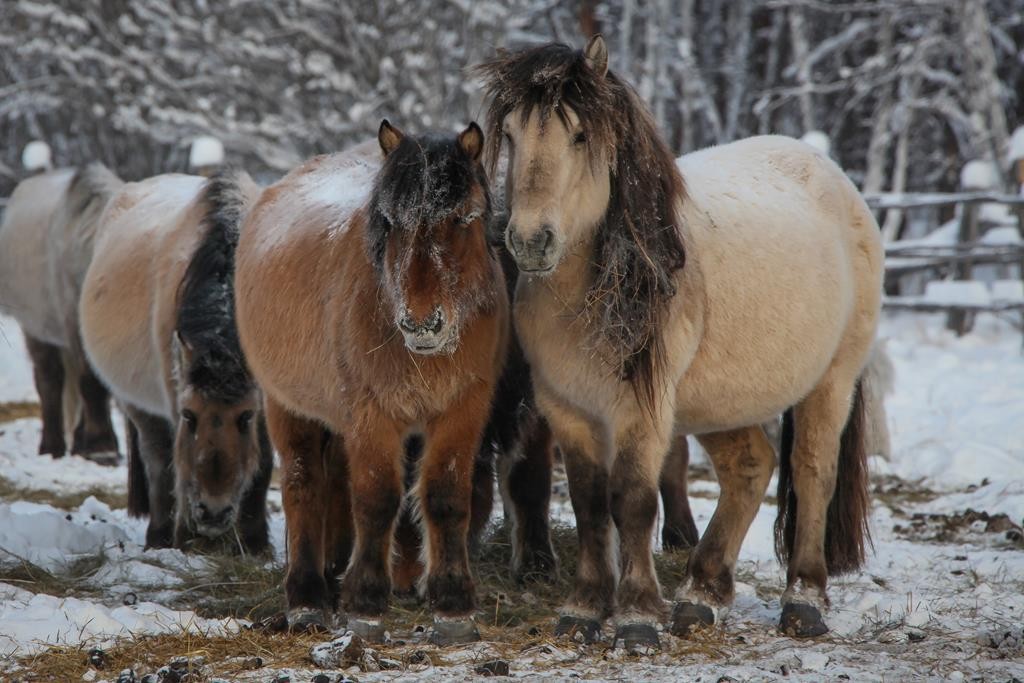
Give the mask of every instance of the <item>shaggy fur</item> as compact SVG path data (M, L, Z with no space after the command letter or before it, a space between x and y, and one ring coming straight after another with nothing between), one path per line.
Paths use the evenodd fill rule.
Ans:
M663 351L659 329L668 301L677 293L673 274L685 265L685 248L677 225L676 206L685 198L684 184L671 154L661 141L654 122L633 89L611 72L595 74L582 51L560 44L549 44L514 53L503 52L476 68L486 80L486 91L491 100L487 118L490 166L495 169L503 138L501 133L506 117L515 110L525 117L537 109L545 122L555 119L568 128L567 112L571 109L578 117L594 169L610 162L611 193L602 225L597 228L587 310L593 328L619 355L617 362L623 378L631 382L638 397L652 410L656 392L665 388L656 384Z
M254 382L247 369L238 338L234 314L234 259L243 199L239 192L235 171L223 171L209 180L203 193L203 201L207 208L203 223L205 232L186 271L179 290L176 330L182 342L191 350L189 367L181 369L186 382L210 400L226 403L237 402L254 389Z

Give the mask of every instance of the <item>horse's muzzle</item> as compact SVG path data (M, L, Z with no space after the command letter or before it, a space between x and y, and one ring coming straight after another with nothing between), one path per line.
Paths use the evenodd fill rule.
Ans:
M506 246L515 260L520 271L525 273L541 275L550 273L557 264L559 248L553 228L549 225L545 224L531 236L525 240L520 236L519 231L514 224L510 224L506 234Z
M430 355L444 352L448 348L451 335L443 310L439 307L435 307L431 314L421 320L416 320L408 312L399 319L397 324L403 335L405 344L409 350L419 354Z
M236 515L234 505L228 505L215 509L202 502L195 502L192 507L192 517L195 528L198 533L209 538L213 538L223 535L234 525Z

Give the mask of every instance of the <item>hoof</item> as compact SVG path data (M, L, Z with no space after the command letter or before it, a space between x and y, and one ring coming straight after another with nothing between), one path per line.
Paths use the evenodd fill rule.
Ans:
M820 636L828 632L828 628L824 622L820 610L809 603L789 602L783 606L779 628L782 633L791 637L802 638L807 638Z
M630 652L646 653L660 648L660 640L656 627L646 623L620 625L616 631L614 640L616 648L622 648Z
M555 629L555 637L566 636L575 639L582 637L582 641L587 644L592 644L600 640L601 634L601 625L599 621L583 617L577 617L568 615L564 615L560 617Z
M685 601L677 603L673 609L670 630L672 634L681 637L688 637L695 631L713 627L716 621L714 611L707 605Z
M376 619L368 619L353 617L349 617L347 623L346 630L350 631L357 635L365 641L372 643L383 643L385 640L386 630L382 620Z
M118 465L121 461L121 455L115 450L111 451L105 451L73 453L98 465L113 467Z
M429 636L429 642L434 645L439 646L455 645L476 642L480 640L480 634L472 618L464 619L435 619L433 628Z
M329 630L327 626L324 611L320 609L305 607L307 608L296 608L289 610L287 614L288 626L289 631L295 633L327 633Z

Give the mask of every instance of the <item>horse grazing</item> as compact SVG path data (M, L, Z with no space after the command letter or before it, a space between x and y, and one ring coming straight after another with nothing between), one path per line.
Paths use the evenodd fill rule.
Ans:
M344 153L314 158L263 192L244 220L238 251L236 282L239 332L250 365L265 394L270 435L281 457L283 498L288 532L288 566L285 586L292 629L323 628L335 577L343 571L339 599L348 616L348 627L369 638L379 638L391 588L391 548L396 519L403 505L404 445L411 435L424 439L411 505L416 505L425 529L425 592L435 619L432 640L441 643L476 639L472 615L476 603L467 550L475 461L507 346L508 305L500 264L487 243L484 227L491 211L488 186L480 160L484 137L475 123L456 136L407 136L384 120L377 135L384 161Z
M778 550L788 569L780 628L797 637L823 633L827 575L858 568L864 559L869 508L858 380L877 326L883 263L877 225L862 198L837 166L804 144L782 137L757 137L674 159L638 95L609 69L606 45L598 35L580 52L558 44L500 54L479 67L490 99L487 123L491 163L505 145L509 154L508 189L510 216L506 241L521 270L513 316L533 377L537 400L564 454L581 547L575 589L562 610L557 632L580 631L590 640L599 637L602 618L615 616L617 643L655 645L663 604L650 550L660 470L674 434L695 434L710 455L722 489L715 515L689 559L686 579L677 594L670 630L678 635L719 620L734 598L734 570L740 546L767 488L776 458L759 424L786 410L790 427L780 460ZM612 523L618 531L621 567L617 577L612 564Z
M151 516L146 535L146 547L191 547L194 543L232 531L243 552L259 553L269 547L265 500L273 465L273 455L259 402L260 395L242 355L234 322L233 271L239 209L247 196L260 190L245 174L206 178L173 174L124 185L112 198L100 221L94 257L85 277L80 304L81 333L88 359L122 405L137 434L137 444L129 448L129 514Z
M71 452L108 465L118 460L118 444L111 421L109 394L85 361L78 330L78 300L84 275L92 256L97 219L111 196L123 184L118 177L99 163L77 169L65 169L34 176L19 183L9 201L0 230L0 310L16 318L21 325L33 366L35 383L40 398L43 426L39 453L61 458L67 451L66 429L71 434Z

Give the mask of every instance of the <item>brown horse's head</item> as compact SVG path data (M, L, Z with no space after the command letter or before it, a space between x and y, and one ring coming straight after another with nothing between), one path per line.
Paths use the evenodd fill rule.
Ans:
M230 530L237 520L243 497L262 466L260 396L253 382L229 388L223 385L215 389L201 381L186 381L179 384L177 400L179 417L176 431L174 452L179 512L188 527L203 536L216 537ZM187 377L205 373L196 352L179 341L177 345L178 363Z
M409 350L422 354L451 353L457 346L461 327L476 311L493 304L496 293L492 281L494 258L485 236L485 227L490 217L491 205L486 176L480 161L484 140L480 128L473 122L458 136L438 135L406 136L386 120L380 126L378 139L385 158L369 204L368 237L371 258L380 279L382 297Z
M673 157L639 96L608 68L608 51L602 37L594 36L583 51L559 44L547 44L515 52L503 52L478 67L490 99L487 121L489 162L495 167L503 144L508 150L507 203L510 213L505 242L522 272L543 275L553 272L571 249L590 262L587 316L621 365L621 372L648 404L653 401L655 366L659 351L658 321L676 287L674 273L684 266L685 253L676 213L684 197L684 186Z
M174 458L176 474L177 514L189 529L207 537L219 536L235 524L244 497L257 479L268 480L273 458L261 410L259 390L248 369L238 336L234 313L234 258L242 200L233 175L227 172L208 181L202 200L206 205L205 232L191 260L179 289L176 332L173 343L177 388L177 419Z

